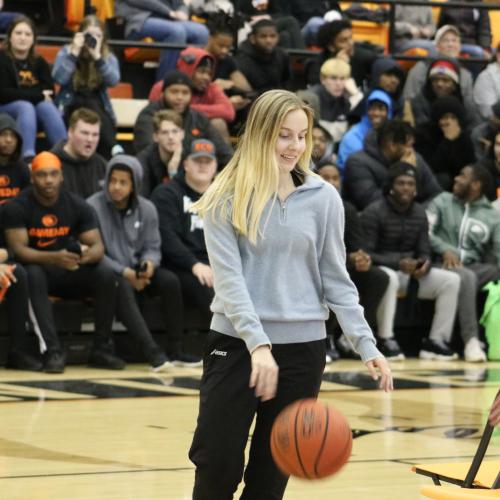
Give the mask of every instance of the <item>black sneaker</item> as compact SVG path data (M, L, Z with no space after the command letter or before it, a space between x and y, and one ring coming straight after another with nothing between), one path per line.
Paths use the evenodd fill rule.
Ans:
M45 373L63 373L65 368L66 359L63 353L59 351L48 351L46 355L45 361L43 369Z
M123 370L125 367L125 362L112 353L110 352L99 350L101 351L94 351L89 355L88 364L89 367L110 369L111 370Z
M357 359L362 359L354 350L352 346L349 341L343 333L337 341L337 345L339 353L342 358Z
M386 359L396 361L405 359L405 356L402 351L397 341L393 338L379 338L377 341L377 346L380 351L386 358Z
M458 359L458 354L452 351L446 343L442 341L433 340L429 338L422 339L422 346L419 355L420 359L429 360L435 360L452 361Z
M170 355L170 359L173 366L180 367L187 367L194 368L202 366L202 357L196 356L179 351Z
M338 360L340 356L336 348L334 343L333 336L329 335L327 335L326 340L326 363L328 364Z
M11 350L8 355L6 364L6 368L12 368L21 370L32 371L42 371L43 367L43 363L38 359L34 357L27 353L21 351L15 350Z
M159 351L152 355L150 362L152 371L158 373L168 371L173 368L173 364L163 352Z

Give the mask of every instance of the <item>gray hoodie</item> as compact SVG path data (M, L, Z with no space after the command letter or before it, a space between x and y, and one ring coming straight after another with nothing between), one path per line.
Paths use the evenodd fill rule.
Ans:
M364 361L380 356L372 333L364 318L357 291L348 275L345 262L344 229L344 215L342 202L335 188L314 176L308 176L305 182L290 194L284 202L269 200L262 217L261 228L265 236L259 238L257 245L252 245L247 238L237 234L230 221L217 216L207 215L204 219L204 231L210 263L214 273L215 298L210 308L214 314L211 326L213 330L244 340L250 353L259 345L309 342L325 338L325 322L331 309L336 315L343 330Z
M161 243L157 212L155 206L148 200L138 195L142 179L142 167L136 158L128 155L116 155L108 163L106 168L105 181L102 191L94 194L86 201L96 210L106 251L105 259L118 275L122 275L126 266L132 268L142 260L151 260L157 267L160 263L161 257ZM109 180L112 168L117 165L123 165L129 167L133 175L134 190L129 208L123 213L116 208L110 198L108 191Z

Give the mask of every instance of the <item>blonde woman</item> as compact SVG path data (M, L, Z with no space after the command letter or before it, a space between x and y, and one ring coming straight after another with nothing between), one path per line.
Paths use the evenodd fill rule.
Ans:
M116 143L115 117L107 89L117 85L120 80L120 70L117 58L110 52L103 22L95 16L89 15L84 18L71 43L60 50L57 56L52 72L53 79L62 86L56 98L56 103L67 121L74 110L83 107L91 109L97 113L101 120L99 151L104 157L109 158L111 150Z
M335 313L344 331L367 366L372 377L380 380L380 387L387 391L392 390L392 379L388 363L376 347L373 335L363 317L356 290L346 271L342 203L335 189L309 170L312 145L312 111L294 94L279 89L265 92L256 100L249 114L246 128L233 158L194 207L203 218L206 243L214 278L215 297L211 307L213 318L205 349L198 422L189 457L196 466L193 500L231 500L243 475L245 449L252 420L257 416L245 478L245 488L241 499L282 499L287 481L274 465L269 448L269 435L274 418L284 406L298 399L317 396L325 363L325 321L330 307Z

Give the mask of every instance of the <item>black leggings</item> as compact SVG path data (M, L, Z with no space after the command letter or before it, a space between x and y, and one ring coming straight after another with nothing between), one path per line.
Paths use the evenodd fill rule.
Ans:
M282 500L288 479L277 468L272 458L269 445L271 428L277 414L287 405L299 399L317 397L325 364L325 340L291 344L273 344L272 353L279 367L278 391L274 398L263 403L254 396L254 389L248 388L251 369L251 358L244 342L240 339L210 331L204 348L203 371L200 392L200 402L197 426L189 454L190 459L196 466L193 500L231 500L243 475L245 450L251 425L256 414L257 418L250 449L249 459L244 475L245 486L241 500Z
M97 264L85 265L74 271L69 271L56 266L32 264L25 265L28 276L30 298L36 322L49 351L62 349L56 330L52 307L49 297L51 295L62 298L75 299L90 297L94 298L94 321L95 325L94 344L94 349L112 351L113 347L112 336L112 324L115 312L116 294L116 280L113 269L102 262Z

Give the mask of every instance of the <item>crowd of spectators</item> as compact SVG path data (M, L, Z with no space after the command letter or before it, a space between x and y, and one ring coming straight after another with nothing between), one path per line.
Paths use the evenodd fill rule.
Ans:
M0 30L7 32L0 58L0 196L1 210L0 279L10 283L5 299L11 342L7 366L58 373L64 370L66 358L55 326L50 296L94 298L95 334L88 364L113 369L126 366L114 350L112 325L115 314L128 330L155 372L175 366L198 366L200 359L181 350L186 303L208 317L213 294L213 278L203 236L203 221L190 209L228 162L252 101L266 90L284 88L294 91L315 110L312 160L315 171L338 189L344 201L347 266L380 348L389 359L405 359L394 330L398 298L412 319L421 298L436 302L428 336L421 336L420 358L454 360L459 356L453 346L462 345L466 362L486 362L486 346L478 323L477 296L483 285L500 278L500 47L493 48L487 10L443 8L436 26L427 7L396 6L396 47L401 51L423 48L428 54L408 71L373 44L353 41L353 25L335 2L311 1L249 0L233 4L227 1L191 2L191 9L181 0L115 0L116 15L125 18L125 37L132 40L150 39L189 46L183 50L162 50L148 104L137 114L131 155L116 141L116 119L107 90L121 81L120 62L109 47L104 23L93 15L86 16L69 44L61 48L52 68L36 51L36 29L29 17L0 12ZM141 311L144 298L157 296L168 342L165 351L157 344ZM353 351L340 333L328 328L328 362ZM303 84L297 83L288 50L309 47L318 51L302 63ZM28 319L34 327L43 357L31 355L26 347ZM485 59L480 71L458 58L464 53ZM44 131L47 151L37 150L37 131ZM452 343L456 315L459 343Z

